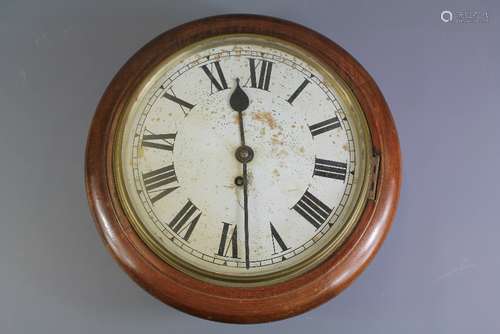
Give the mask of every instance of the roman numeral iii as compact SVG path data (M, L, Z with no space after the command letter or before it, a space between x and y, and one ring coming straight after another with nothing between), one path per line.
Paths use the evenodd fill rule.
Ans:
M310 130L313 137L322 133L333 130L341 126L340 123L339 119L337 117L333 117L333 118L314 124L310 126L309 127Z
M237 227L225 222L221 224L223 224L220 241L218 250L217 255L226 257L230 249L231 251L231 258L238 258L237 237ZM232 233L229 232L232 228Z
M201 213L195 205L189 200L186 204L172 220L169 224L169 226L172 230L172 231L180 236L185 240L188 241L199 220ZM183 236L180 234L184 234Z
M324 177L345 181L346 176L347 172L347 163L327 160L323 159L316 158L315 160L314 175Z
M202 65L201 67L206 75L207 75L211 82L211 94L213 94L213 87L215 87L217 91L220 91L228 88L227 83L225 78L219 61L216 61L210 64L209 63L210 68L206 65ZM212 72L213 67L215 67L218 78L217 80L216 77Z
M153 204L176 189L179 187L164 188L163 186L168 185L177 181L177 180L173 164L165 167L145 173L144 172L142 176L146 191L150 199Z
M149 134L143 134L142 145L144 147L146 147L158 149L170 151L173 151L174 143L176 135L175 133L163 134L155 134L148 130L146 130Z
M250 76L250 83L252 88L256 88L264 90L269 91L269 87L273 63L269 61L265 60L255 61L257 60L253 58L249 58ZM257 70L259 70L258 76L257 74Z
M322 202L308 191L306 191L302 197L292 208L316 228L319 228L326 220L331 213L332 209Z

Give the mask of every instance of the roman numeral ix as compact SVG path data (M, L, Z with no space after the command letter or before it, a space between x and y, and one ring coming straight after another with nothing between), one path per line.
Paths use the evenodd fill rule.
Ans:
M223 222L221 237L218 250L217 255L227 257L227 253L231 250L231 258L238 258L237 237L237 227L225 222ZM232 229L232 233L230 233L231 227Z
M201 213L195 205L189 200L186 204L172 220L169 224L169 226L172 230L175 233L182 237L184 240L188 241L199 220ZM180 235L184 232L184 236ZM197 211L199 213L196 215Z
M322 133L333 130L341 126L340 123L339 119L337 117L333 117L333 118L314 124L310 126L309 127L310 130L313 137Z
M158 149L170 151L173 151L174 143L176 135L175 133L165 134L156 134L146 129L147 134L143 134L142 145L144 147L146 147Z
M346 176L347 172L347 163L328 160L316 158L315 161L314 173L313 174L317 176L330 178L345 181Z
M214 87L219 91L223 90L228 88L227 83L221 68L219 60L214 62L208 65L210 65L210 70L207 65L202 65L201 67L206 75L207 75L211 82L211 94L213 94L214 93L213 88ZM218 78L217 80L211 70L214 66L215 67L217 74Z
M153 204L176 189L179 187L164 188L163 186L168 185L177 181L173 164L165 167L145 173L144 172L142 176L146 191L150 199Z
M269 91L270 80L271 76L272 68L273 63L269 61L265 60L255 61L257 60L253 58L249 58L250 76L250 83L252 88L256 88L264 90ZM258 78L257 82L257 70L260 68Z
M316 228L319 228L326 220L331 213L332 209L322 202L308 191L306 191L302 197L292 208Z

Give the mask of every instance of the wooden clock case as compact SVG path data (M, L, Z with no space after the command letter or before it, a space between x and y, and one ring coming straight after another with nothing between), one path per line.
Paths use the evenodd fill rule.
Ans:
M342 48L319 33L294 23L275 18L251 15L227 15L207 18L184 24L162 34L143 47L121 68L107 88L97 108L89 133L86 152L85 179L88 199L93 217L106 246L117 261L132 278L151 294L166 303L191 314L208 319L226 322L245 323L263 322L286 318L306 311L328 300L341 292L363 271L378 250L388 232L395 213L399 196L401 167L399 143L395 126L388 107L375 82L357 61ZM117 128L117 119L124 109L127 99L151 70L168 56L193 43L213 36L236 33L260 34L278 38L297 45L314 55L334 71L345 81L360 104L370 129L373 150L380 158L375 197L368 201L360 219L353 231L341 247L326 260L308 272L284 282L260 287L231 287L221 286L198 280L172 267L153 253L138 236L124 212L119 200L113 174L112 145Z

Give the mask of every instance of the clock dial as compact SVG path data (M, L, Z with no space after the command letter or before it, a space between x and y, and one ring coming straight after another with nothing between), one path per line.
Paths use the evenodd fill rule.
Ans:
M120 123L119 139L115 147L115 169L119 178L120 197L137 231L147 244L163 259L189 274L220 284L267 284L288 278L312 267L334 251L352 229L366 201L371 154L368 129L362 113L344 84L313 57L288 43L254 35L232 35L205 40L179 52L165 61L145 80Z

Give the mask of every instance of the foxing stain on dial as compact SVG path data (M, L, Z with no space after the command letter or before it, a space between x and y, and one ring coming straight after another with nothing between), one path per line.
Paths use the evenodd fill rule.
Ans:
M260 122L265 124L271 129L273 129L277 127L276 121L273 117L272 112L254 112L256 113L252 113L252 119L258 122Z

